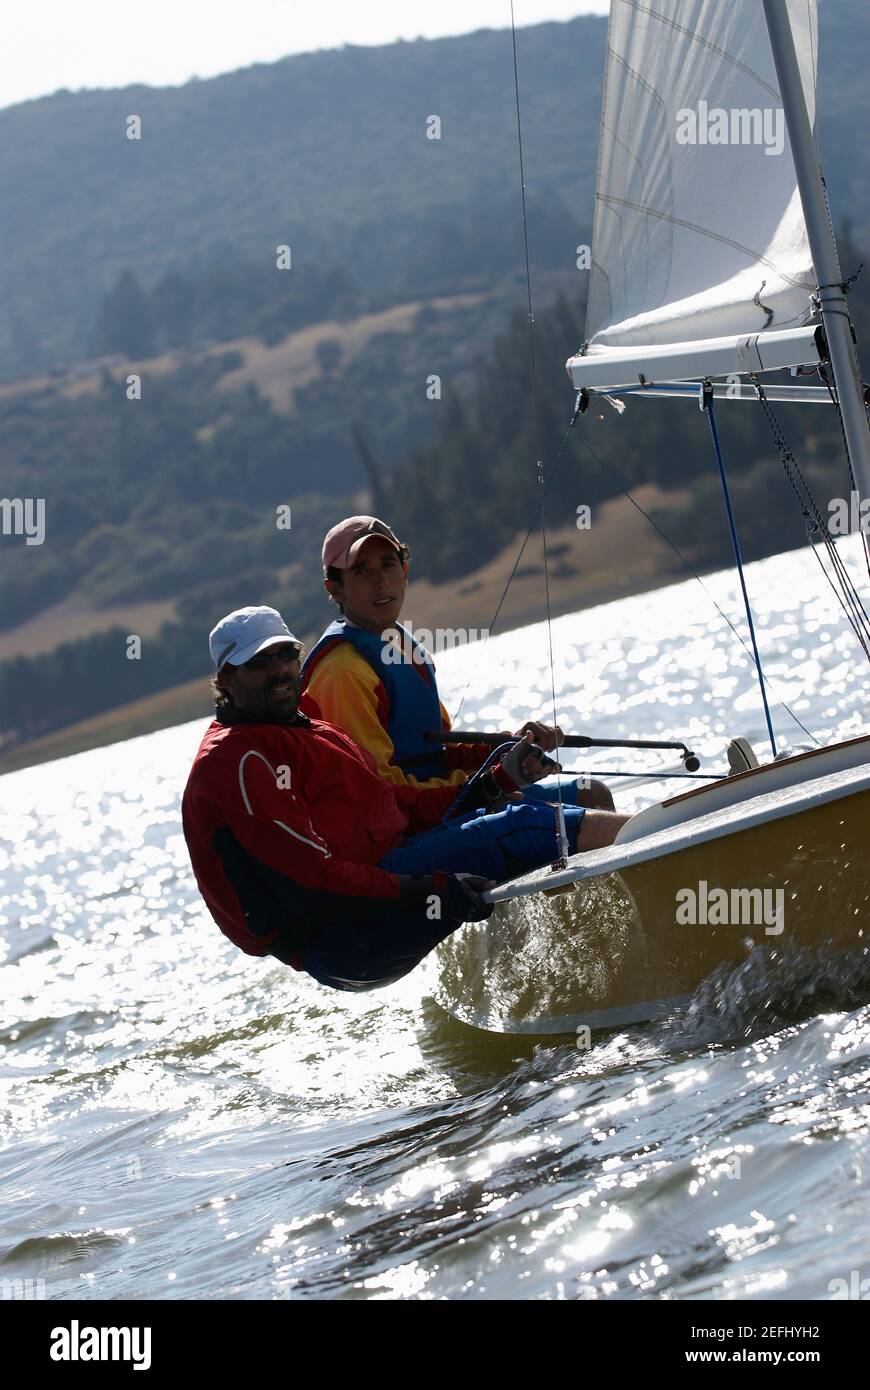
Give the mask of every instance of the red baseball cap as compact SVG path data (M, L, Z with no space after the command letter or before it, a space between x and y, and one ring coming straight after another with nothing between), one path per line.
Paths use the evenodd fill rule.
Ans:
M324 539L322 551L322 563L325 574L330 566L345 570L351 566L365 542L374 537L380 537L388 541L402 557L403 546L387 524L372 516L359 515L344 519L331 529Z

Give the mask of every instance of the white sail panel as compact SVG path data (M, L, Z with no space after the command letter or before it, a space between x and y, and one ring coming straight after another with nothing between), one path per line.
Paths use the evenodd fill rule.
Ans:
M644 360L654 363L658 346L701 342L795 328L811 321L810 298L815 279L761 0L612 0L605 75L585 353L569 363L576 383L583 384L585 354L597 360L597 380L610 349L644 348ZM817 47L816 0L789 0L789 10L811 123L815 118ZM735 360L732 371L747 370Z

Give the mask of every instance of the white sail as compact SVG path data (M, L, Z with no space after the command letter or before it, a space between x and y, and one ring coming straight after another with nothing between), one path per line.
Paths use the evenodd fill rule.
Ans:
M791 332L815 321L809 300L816 283L763 8L759 0L612 0L605 77L585 350L568 364L576 386L612 386L725 372L746 372L757 357L779 367L817 360L812 332ZM814 123L817 32L816 0L787 0L810 119ZM705 345L717 345L709 366Z

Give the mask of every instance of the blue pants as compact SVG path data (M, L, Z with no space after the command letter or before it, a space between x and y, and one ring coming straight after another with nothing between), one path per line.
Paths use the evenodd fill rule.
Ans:
M559 791L559 785L561 781L561 801L564 806L576 806L579 789L577 777L555 776L539 781L524 789L523 793L523 800L531 802L557 802L560 796Z
M556 808L544 803L517 802L501 812L486 817L475 811L412 838L386 854L379 867L401 874L425 874L437 871L473 873L500 882L551 862L559 855ZM342 990L364 991L393 983L414 968L435 946L461 924L453 919L430 920L423 909L385 901L382 920L331 925L320 932L317 940L303 957L303 968L321 983ZM569 853L574 853L584 809L566 805L564 811Z
M443 826L408 839L399 847L388 852L380 862L380 867L399 874L424 874L437 871L473 873L500 882L552 862L559 854L556 809L547 803L523 801L512 805L498 813L486 816L477 811L459 817ZM564 811L569 853L575 853L583 809L566 805Z

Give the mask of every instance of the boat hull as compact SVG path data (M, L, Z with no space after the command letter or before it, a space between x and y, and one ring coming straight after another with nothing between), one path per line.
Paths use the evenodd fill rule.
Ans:
M735 788L711 787L643 813L655 833L572 860L569 870L548 879L559 884L564 895L547 897L547 873L534 874L496 891L503 901L490 922L465 929L439 947L441 1001L454 1015L475 1026L505 1032L551 1033L614 1026L659 1016L690 996L715 969L741 960L754 948L783 959L791 947L844 951L870 942L870 872L866 848L870 811L866 740L862 749L843 754L846 744L802 764L822 774L783 786L782 764L749 776L743 786L758 790L737 798Z
M766 824L762 834L752 828L626 869L620 876L633 901L650 955L657 961L660 981L670 995L690 993L722 962L739 959L755 944L780 951L790 945L844 949L870 941L870 878L866 848L867 828L870 823L870 790L833 801Z

